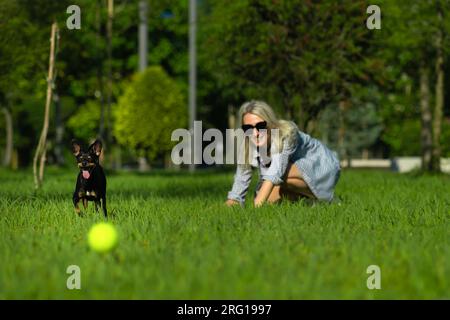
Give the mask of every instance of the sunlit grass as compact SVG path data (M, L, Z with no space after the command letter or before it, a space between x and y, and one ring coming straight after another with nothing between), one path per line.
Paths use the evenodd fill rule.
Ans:
M0 298L63 298L226 299L235 298L282 299L355 298L359 299L450 298L450 251L449 247L450 181L449 176L406 176L380 171L344 171L336 191L340 201L330 204L286 203L254 209L248 200L247 208L227 208L222 205L232 182L233 172L169 173L157 172L146 175L126 173L108 174L108 199L109 209L120 236L119 247L112 254L100 255L87 248L86 235L91 225L104 219L94 212L92 204L84 218L75 216L71 201L76 172L49 170L42 190L34 194L31 173L0 171ZM368 290L366 268L374 264L381 267L381 290ZM67 290L68 265L78 265L81 269L81 290Z

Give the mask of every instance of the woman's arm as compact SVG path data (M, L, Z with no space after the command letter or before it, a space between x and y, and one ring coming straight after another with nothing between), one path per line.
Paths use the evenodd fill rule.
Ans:
M227 198L226 205L230 206L235 204L239 204L244 205L245 201L245 197L247 193L251 180L252 174L252 170L250 166L237 165L236 173L234 177L234 182L231 190L228 194Z
M282 184L289 162L289 158L291 154L295 151L295 147L290 145L285 142L283 145L283 149L282 152L273 155L272 158L271 164L266 174L262 176L263 182L257 196L254 201L255 206L258 207L262 205L269 197L274 187L274 186Z
M264 180L255 199L254 198L254 203L255 207L258 207L262 205L268 198L272 191L274 187L274 184L269 180Z

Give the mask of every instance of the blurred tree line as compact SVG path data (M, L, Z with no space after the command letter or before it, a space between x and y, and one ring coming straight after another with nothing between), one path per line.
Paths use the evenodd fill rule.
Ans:
M198 120L202 120L204 130L213 127L225 130L229 125L230 113L235 113L240 104L249 99L267 100L282 117L295 121L301 129L321 139L339 152L342 158L365 157L422 156L427 170L438 170L437 158L450 156L450 127L447 82L449 71L449 2L444 0L378 1L381 11L381 30L370 30L366 27L368 0L320 1L298 0L245 0L237 1L215 0L198 0ZM137 157L146 156L153 165L162 165L171 148L170 133L173 129L187 126L188 52L188 1L148 0L148 59L150 67L143 73L138 73L138 37L139 7L137 0L0 0L0 133L0 153L4 165L16 167L30 164L42 124L44 108L50 27L54 19L59 23L60 31L48 148L48 163L63 165L71 155L67 144L73 136L87 141L98 136L106 140L105 149L110 167L135 162ZM67 7L73 3L81 7L81 30L66 29ZM108 16L108 1L114 2L114 15Z

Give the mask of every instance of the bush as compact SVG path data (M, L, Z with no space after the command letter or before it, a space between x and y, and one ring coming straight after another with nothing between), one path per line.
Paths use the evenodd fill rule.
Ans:
M118 142L122 145L133 150L140 156L146 156L151 159L155 159L158 155L162 155L170 150L174 144L171 140L171 135L172 131L178 128L184 128L187 124L187 108L184 97L176 82L167 75L161 67L157 66L152 66L143 72L136 74L130 84L126 86L124 94L119 99L115 111L114 134Z

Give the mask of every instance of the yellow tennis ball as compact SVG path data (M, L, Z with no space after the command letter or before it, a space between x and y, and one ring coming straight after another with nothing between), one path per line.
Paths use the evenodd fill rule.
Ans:
M118 238L116 229L112 224L108 223L99 223L92 226L88 234L88 243L91 249L98 252L105 253L115 248L118 242Z

